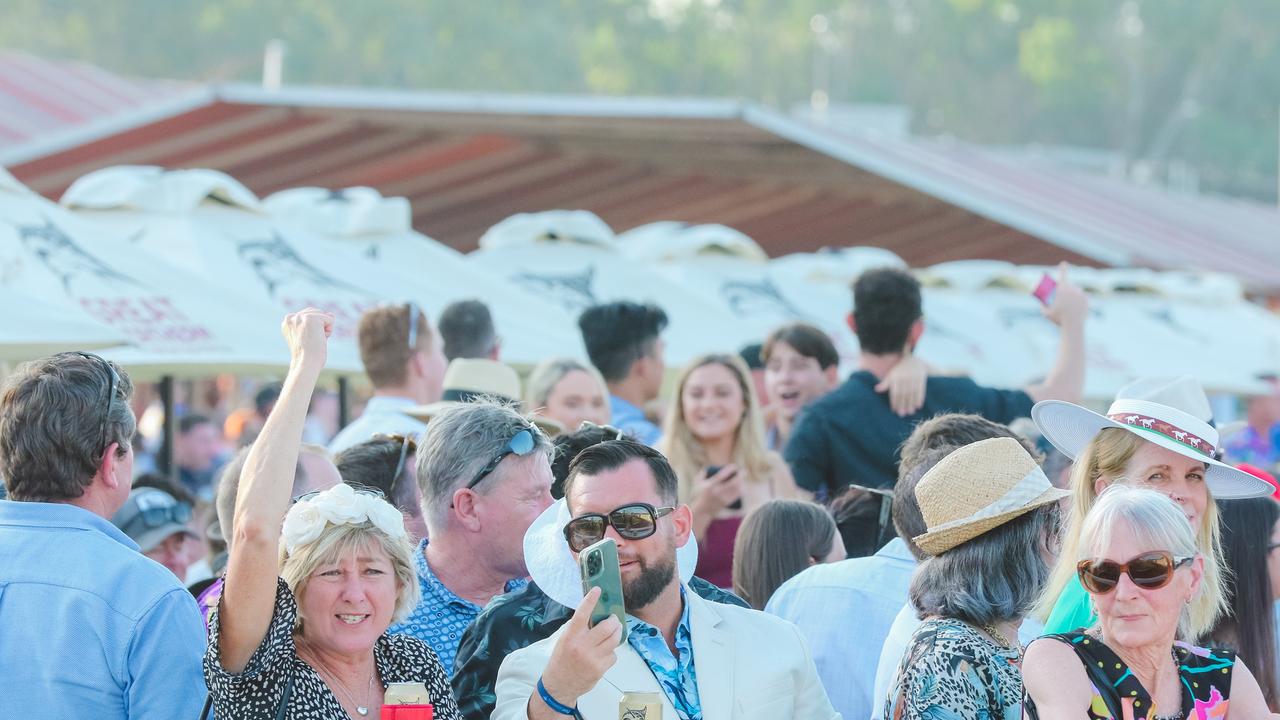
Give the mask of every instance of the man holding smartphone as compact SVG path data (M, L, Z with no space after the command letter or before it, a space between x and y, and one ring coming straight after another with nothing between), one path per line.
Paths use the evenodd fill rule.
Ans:
M568 546L563 562L576 568L578 554L606 537L616 542L628 633L624 642L621 622L611 616L592 626L591 617L600 593L592 588L566 625L549 638L512 653L502 664L496 687L497 705L492 717L498 720L553 720L564 716L593 720L615 719L624 693L659 693L665 720L690 720L731 715L738 718L828 720L839 717L830 704L804 642L794 624L749 609L711 603L686 590L677 571L677 549L688 542L692 527L690 508L677 502L677 478L664 456L642 444L626 439L601 443L582 452L574 461L564 487L571 518L563 530Z

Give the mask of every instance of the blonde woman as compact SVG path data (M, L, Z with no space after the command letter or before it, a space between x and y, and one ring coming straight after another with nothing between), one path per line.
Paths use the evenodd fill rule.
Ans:
M557 358L543 361L531 372L526 383L526 408L530 413L554 420L568 433L576 432L584 421L599 425L609 424L610 414L608 389L601 374L594 368L570 358Z
M796 485L788 467L778 454L766 448L760 409L747 367L737 355L713 354L696 359L680 374L667 414L660 448L678 475L680 502L689 504L693 512L693 528L700 550L696 574L724 589L732 586L733 544L744 515L774 498L809 499Z
M1203 589L1191 603L1186 641L1193 642L1212 626L1225 607L1218 511L1214 499L1252 498L1270 494L1273 488L1258 478L1217 461L1218 433L1210 423L1211 410L1200 384L1190 377L1141 379L1122 389L1105 416L1063 401L1044 401L1033 407L1032 418L1045 437L1074 462L1071 477L1071 524L1064 538L1062 558L1077 558L1084 520L1102 491L1116 483L1149 487L1172 499L1194 529L1198 551L1203 558ZM1070 562L1059 562L1039 602L1036 614L1046 619L1046 633L1065 633L1096 624L1096 613Z
M344 484L299 498L291 507L290 494L308 404L325 359L334 317L311 308L288 316L282 326L291 351L291 364L280 398L249 453L237 493L233 543L220 604L210 615L210 638L203 665L211 703L219 720L270 718L376 718L387 684L414 681L425 685L437 718L456 720L459 716L443 666L429 647L417 639L385 632L391 623L406 616L419 601L410 547L400 512L376 494Z

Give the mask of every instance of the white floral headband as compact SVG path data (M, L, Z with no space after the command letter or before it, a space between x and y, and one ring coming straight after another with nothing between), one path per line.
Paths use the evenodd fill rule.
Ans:
M317 540L327 525L357 524L368 521L376 528L395 540L407 537L402 514L386 501L373 493L356 491L351 485L341 483L329 489L294 504L287 513L283 524L281 541L288 553L293 554L297 548Z

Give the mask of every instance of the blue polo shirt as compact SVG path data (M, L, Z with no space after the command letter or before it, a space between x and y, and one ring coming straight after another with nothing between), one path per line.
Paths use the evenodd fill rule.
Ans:
M19 718L77 718L149 720L198 717L206 694L201 665L206 643L204 627L194 600L168 569L140 554L137 545L105 519L70 504L0 501L0 716Z
M463 633L482 611L482 607L459 596L443 584L432 570L426 560L425 551L429 540L423 539L418 546L415 558L415 567L421 594L419 603L404 622L390 627L388 632L410 635L427 643L435 652L446 671L452 677L459 644ZM503 592L510 592L524 588L529 582L524 579L511 579L506 584Z
M609 399L610 403L611 417L610 424L642 443L654 447L661 440L662 432L660 428L649 420L641 408L621 398L611 395Z

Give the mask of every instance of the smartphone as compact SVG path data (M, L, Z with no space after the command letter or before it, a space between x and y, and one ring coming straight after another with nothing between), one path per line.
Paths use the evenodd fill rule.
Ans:
M624 599L616 543L612 538L605 538L581 551L578 557L582 579L582 585L584 594L594 587L599 587L601 592L591 616L590 623L592 627L612 615L617 618L622 628L620 643L626 642L627 628Z
M708 478L712 477L722 469L722 466L711 465L706 467L705 472ZM735 510L740 510L742 507L742 500L739 498L727 506L728 509Z
M1052 305L1056 292L1057 283L1048 272L1044 273L1037 286L1031 294L1035 297L1046 307Z

